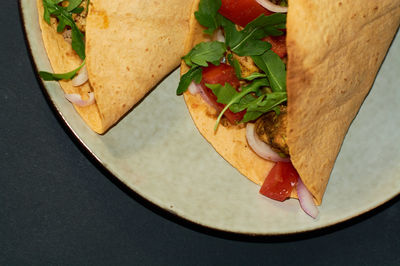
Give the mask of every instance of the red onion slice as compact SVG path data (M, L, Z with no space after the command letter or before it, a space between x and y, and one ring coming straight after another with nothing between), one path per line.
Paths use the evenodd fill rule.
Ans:
M319 211L315 204L313 200L313 197L304 184L301 180L302 179L298 178L297 187L298 188L296 188L301 208L310 216L315 219L318 215Z
M80 70L78 74L72 80L72 85L75 86L80 86L87 82L88 80L88 74L87 69L85 64Z
M225 42L225 37L221 29L219 29L214 33L213 38L214 41Z
M271 149L271 147L264 142L259 139L255 131L255 127L254 123L247 123L246 130L246 136L248 143L254 152L259 156L265 159L275 162L281 161L284 162L288 162L291 160L288 158L283 158L277 153Z
M219 112L221 111L221 108L215 104L214 100L210 98L209 94L206 93L203 87L199 84L196 86L198 86L199 92L204 101L209 105Z
M270 11L278 13L287 13L288 11L288 7L284 7L284 6L277 5L267 0L256 0L256 2L260 4L262 6Z
M95 101L94 93L92 92L91 92L87 95L89 95L89 99L87 100L83 100L80 94L65 94L65 98L72 103L77 105L81 107L84 107L93 104Z
M199 89L200 85L195 83L196 82L192 81L189 86L188 89L189 92L193 95L197 94L198 92L199 94L200 89L200 87Z

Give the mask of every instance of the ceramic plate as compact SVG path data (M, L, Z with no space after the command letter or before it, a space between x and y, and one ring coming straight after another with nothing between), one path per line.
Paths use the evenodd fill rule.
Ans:
M400 68L400 38L398 37L393 43L371 91L348 132L332 173L318 219L314 220L305 214L300 208L297 200L289 200L282 203L273 201L259 195L259 187L241 175L216 153L212 147L203 139L193 124L182 98L175 95L179 77L178 71L173 72L118 124L103 136L94 133L85 125L72 106L64 97L61 89L56 82L46 83L44 87L52 102L65 121L83 145L113 174L130 188L151 202L190 221L208 227L225 231L249 234L272 235L302 232L324 227L344 221L368 211L382 204L400 193L400 135L398 130L400 123L400 114L398 105L400 101L400 92L398 88ZM42 42L35 2L31 0L21 0L21 7L28 40L37 69L51 70Z

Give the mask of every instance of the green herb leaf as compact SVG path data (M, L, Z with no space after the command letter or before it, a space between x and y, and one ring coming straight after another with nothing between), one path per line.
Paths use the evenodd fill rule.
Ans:
M217 103L228 104L238 93L235 88L228 83L225 83L223 87L221 84L215 83L217 84L204 84L209 88L210 88L217 97Z
M222 42L214 41L212 42L204 42L197 45L185 56L183 58L186 64L191 67L195 65L204 66L204 67L208 66L208 62L209 62L215 65L219 65L221 59L226 51L226 45Z
M281 0L280 4L278 5L283 6L287 7L288 5L288 1L286 0Z
M255 63L261 70L265 72L270 82L271 88L273 92L282 92L286 91L286 72L285 65L278 55L269 49L268 51L263 54L259 56L252 56L252 58Z
M58 18L58 23L57 32L62 32L66 26L70 26L72 35L72 47L83 61L85 58L85 49L84 36L83 34L76 25L72 17L72 12L68 11L68 7L64 7L57 5L63 0L43 0L44 12L44 20L50 24L50 16L52 15ZM72 1L74 6L80 1ZM80 0L81 4L82 0Z
M184 93L188 88L191 82L193 81L198 84L201 81L202 77L202 70L200 67L196 66L194 66L186 73L181 77L176 93L178 95L180 95Z
M206 86L210 88L217 97L217 101L226 105L219 115L216 122L214 129L216 131L223 115L232 105L239 103L242 98L251 93L254 93L260 89L260 87L269 85L268 79L259 79L245 87L243 87L241 92L237 92L232 86L227 83L223 86L219 84L206 84ZM232 108L235 111L240 110L244 110L237 106Z
M218 11L221 6L221 0L201 0L199 4L198 11L195 12L195 16L198 22L203 26L207 28L204 32L204 33L212 35L216 29L220 27L222 18L222 15L218 13Z
M284 34L281 30L286 28L286 18L287 18L286 14L280 13L276 13L268 16L262 15L257 18L248 24L244 30L254 30L252 29L261 27L264 31L264 35L265 34L269 36L279 36Z
M271 44L261 40L263 38L267 36L276 36L281 35L284 33L278 29L284 28L284 24L286 21L286 15L277 13L269 16L262 15L257 18L248 24L246 26L242 31L238 31L235 24L224 17L221 23L224 29L227 46L235 53L241 56L261 55L267 50L271 48Z
M272 47L268 42L260 41L265 36L264 31L260 28L254 28L251 32L251 30L244 31L246 30L239 31L236 29L236 25L230 21L224 18L223 25L225 34L225 38L227 46L229 46L232 51L240 56L257 55L261 54Z
M243 78L244 79L250 81L255 80L253 79L263 78L267 77L267 75L262 73L254 72L248 76Z
M83 60L85 59L85 48L84 35L79 29L76 25L75 23L71 25L72 30L71 32L72 42L72 46L73 50L75 50L80 58Z
M248 110L247 111L243 118L241 122L245 123L256 119L266 112L272 111L279 112L279 105L287 101L287 96L286 92L272 92L274 93L269 93L254 99L255 100L248 99L245 101L239 103L240 108L244 108Z
M79 67L72 71L66 73L62 73L58 74L42 71L39 72L40 77L44 80L47 81L69 80L72 79L85 64L85 61L83 61L83 62Z
M46 0L42 0L44 9L44 15L43 17L47 24L48 22L49 26L51 23L50 18L50 14L49 7Z
M78 7L82 4L83 0L68 0L69 3L66 9L68 9L66 10L70 12L72 11Z
M84 10L84 7L80 6L81 7L78 7L72 10L71 13L77 14L81 14Z
M228 54L228 56L227 56L229 64L234 68L236 76L240 79L242 79L241 72L240 64L238 60L234 58L232 54Z

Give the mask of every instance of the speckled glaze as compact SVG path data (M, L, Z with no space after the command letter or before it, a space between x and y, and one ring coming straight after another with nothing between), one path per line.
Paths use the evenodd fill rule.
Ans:
M270 200L257 194L259 187L242 176L216 153L213 149L200 135L192 122L182 98L174 95L179 79L178 71L173 72L159 85L116 126L103 136L98 135L89 129L80 118L71 105L64 97L61 89L56 82L46 82L44 87L52 103L79 140L107 169L130 188L151 202L192 222L219 230L246 234L267 235L285 234L308 231L332 225L359 215L384 203L400 193L400 134L398 129L400 124L400 113L394 110L399 110L400 92L398 88L400 68L400 40L398 36L393 43L371 91L347 134L330 179L318 218L314 220L306 215L300 208L297 200L289 200L282 203ZM51 69L41 38L35 1L29 0L21 0L21 8L28 39L33 57L38 69L47 70Z

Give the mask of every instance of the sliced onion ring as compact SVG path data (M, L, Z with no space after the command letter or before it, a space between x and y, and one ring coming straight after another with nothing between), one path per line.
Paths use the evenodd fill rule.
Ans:
M213 38L214 41L225 42L225 35L224 37L223 33L221 29L219 29L214 33Z
M199 92L204 101L209 105L219 112L221 111L221 108L218 106L216 104L214 100L210 98L209 94L206 93L203 87L199 84L196 86L198 86Z
M256 0L256 2L260 4L262 6L270 11L278 13L287 13L288 11L288 7L284 7L284 6L277 5L267 0Z
M72 85L75 86L80 86L87 82L88 80L88 74L87 69L85 64L80 70L78 74L72 80Z
M296 188L301 208L303 209L303 211L313 218L315 219L318 215L319 211L314 202L312 194L310 193L299 177L298 179L297 186Z
M72 103L77 105L81 107L84 107L93 104L95 101L94 93L92 92L91 92L87 95L89 95L89 99L87 100L83 100L80 94L65 94L65 98Z
M246 130L246 136L248 143L254 152L259 156L265 159L275 162L281 161L284 162L288 162L291 160L288 158L283 158L277 153L271 149L271 147L264 142L259 139L255 131L255 124L253 123L247 123Z
M200 92L200 85L195 83L196 82L192 81L189 86L188 89L189 92L193 95L194 95Z
M202 85L198 84L194 83L196 82L191 82L191 83L188 88L188 91L193 95L197 94L198 93L207 104L219 112L221 111L221 109L220 107L216 105L214 100L210 98L209 94L206 93Z

